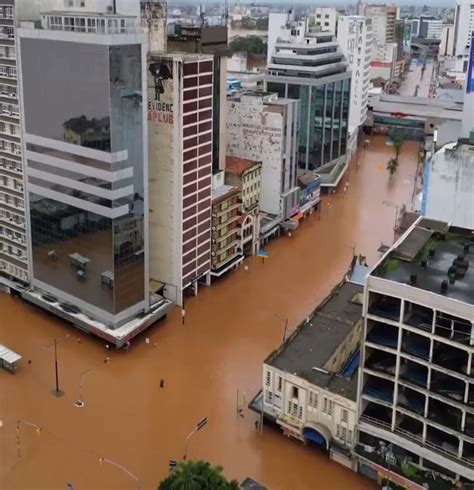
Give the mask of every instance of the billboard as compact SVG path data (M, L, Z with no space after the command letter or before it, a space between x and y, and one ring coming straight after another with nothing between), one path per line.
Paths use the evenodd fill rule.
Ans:
M474 41L473 43L474 36L474 32L471 38L470 52L469 59L469 63L468 68L467 79L466 92L469 93L473 93L474 91L474 72L473 74L474 66Z

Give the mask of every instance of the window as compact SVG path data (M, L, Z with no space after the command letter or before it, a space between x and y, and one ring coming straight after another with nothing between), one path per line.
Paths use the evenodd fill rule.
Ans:
M294 386L292 388L292 398L298 398L298 388Z
M346 409L342 409L341 416L341 418L342 422L347 423L348 421L348 411Z
M328 415L332 416L333 412L333 410L334 402L331 400L329 400L328 409Z
M353 438L352 430L349 430L348 432L347 443L351 444L352 442L352 436Z
M301 421L303 414L303 408L304 407L300 406L298 408L298 417Z
M318 408L318 395L316 392L310 391L309 392L309 406L316 409Z
M347 429L345 427L341 427L341 440L342 438L345 442L347 439Z
M271 380L271 373L270 371L266 371L265 378L265 384L266 386L270 386Z
M324 413L331 416L333 414L333 410L334 402L326 397L324 397L323 404L323 410L322 408L323 413Z
M273 393L270 391L266 390L265 393L265 403L270 404L272 404L273 398Z
M302 407L298 405L298 404L291 401L289 401L288 404L288 415L289 415L296 418L302 419Z
M278 378L277 391L282 391L282 378L280 375Z

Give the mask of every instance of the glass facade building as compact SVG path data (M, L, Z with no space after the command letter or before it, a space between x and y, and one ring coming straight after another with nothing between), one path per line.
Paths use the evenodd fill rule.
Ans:
M267 91L272 92L277 92L280 96L300 100L300 126L298 152L298 164L301 169L314 170L332 161L345 156L347 144L347 139L350 96L350 77L341 80L315 85L306 85L302 83L267 82Z
M279 96L301 100L298 158L299 169L315 170L327 164L344 160L346 156L351 82L351 74L344 56L332 34L326 32L304 33L292 28L290 20L281 33L289 33L287 38L279 38L275 45L275 50L271 57L266 78L266 91L277 92Z
M30 224L30 247L32 282L33 286L77 307L114 328L148 306L148 286L147 227L148 219L147 170L147 143L144 115L144 47L142 37L138 35L95 36L87 34L61 32L61 38L51 31L20 30L20 49L22 90L24 113L24 146L26 150L28 216Z

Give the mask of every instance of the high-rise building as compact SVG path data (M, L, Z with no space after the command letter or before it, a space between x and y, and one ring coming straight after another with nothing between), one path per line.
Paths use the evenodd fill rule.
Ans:
M183 291L190 286L197 293L198 280L204 278L209 281L211 250L211 220L213 129L213 56L201 54L169 54L151 53L148 63L148 101L150 225L150 278L165 285L165 296L181 305L183 301Z
M357 137L358 129L362 127L367 117L367 111L368 93L370 81L370 68L372 49L372 29L371 20L362 16L341 16L338 21L337 37L352 72L351 87L350 109L349 114L349 134L351 138L355 133Z
M0 281L26 284L29 280L23 174L19 97L16 52L15 5L15 0L5 0L0 7L0 167L0 277Z
M168 35L168 50L172 52L180 52L212 55L213 59L213 132L213 171L224 170L226 153L226 113L225 109L227 88L227 58L230 54L228 46L228 34L227 27L221 26L192 26L177 24L170 24Z
M427 39L442 39L443 25L443 21L434 17L426 16L420 17L419 37Z
M399 13L398 7L393 5L364 5L364 15L372 20L373 35L375 44L383 44L396 42L395 37L395 21L397 20Z
M103 1L105 9L66 10L43 13L42 28L19 28L19 67L21 83L22 130L25 170L27 220L29 227L29 253L32 289L24 297L119 345L163 314L168 302L149 294L148 181L148 137L145 107L147 101L145 36L136 30L137 18L117 10L110 12ZM132 4L117 1L127 13Z
M457 0L456 5L454 25L454 55L458 62L457 69L458 69L466 73L471 43L471 37L474 26L474 5L468 0Z
M333 33L306 31L299 27L293 29L294 19L290 13L283 32L286 36L278 37L265 77L267 91L276 93L283 98L297 99L301 100L298 164L300 168L307 170L317 170L321 174L326 173L328 177L322 177L322 186L336 186L347 167L347 140L351 75L348 64Z
M358 444L356 448L360 471L369 476L388 479L407 488L435 488L437 480L445 482L447 487L468 488L465 483L474 481L474 416L472 406L474 398L473 362L474 276L472 265L474 250L474 231L427 218L419 218L382 258L366 278L363 319L364 323L358 393Z
M336 9L331 7L315 7L313 14L310 15L310 26L315 28L321 31L328 31L336 35L337 24L338 18L338 13Z

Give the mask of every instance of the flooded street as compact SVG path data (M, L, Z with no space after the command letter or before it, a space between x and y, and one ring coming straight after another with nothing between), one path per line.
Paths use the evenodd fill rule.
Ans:
M168 472L168 461L182 459L185 438L201 417L208 416L209 424L191 439L188 450L189 459L203 459L223 466L225 475L240 481L249 476L271 489L365 490L376 488L374 483L329 460L323 455L265 426L262 436L254 427L256 416L246 405L261 387L262 361L281 343L286 316L291 330L320 302L348 268L354 250L366 256L370 266L380 257L377 249L381 243L392 243L396 204L410 204L419 143L406 142L400 157L400 166L390 182L385 167L394 150L382 137L376 137L367 151L360 150L359 166L353 162L348 179L348 189L325 199L320 216L316 213L304 221L291 238L282 237L271 242L266 249L270 255L264 264L254 256L241 267L209 288L202 287L197 298L188 299L186 306L186 325L182 325L178 309L133 342L130 352L107 350L102 341L85 335L38 309L8 295L0 294L0 341L22 355L23 361L16 375L0 372L0 475L0 489L63 489L71 482L77 490L137 488L133 478L106 462L100 465L101 456L122 465L139 478L142 490L155 488ZM58 399L50 393L55 387L53 350L50 346L55 337L64 340L58 345L60 386L66 393ZM33 427L22 425L19 439L20 459L18 453L15 425L18 418L43 428L39 436ZM81 374L87 371L82 377L84 408L78 410L73 403L78 399ZM235 416L238 405L243 408L243 418ZM159 388L160 378L165 379L165 388Z
M424 74L422 68L422 63L416 59L412 59L409 70L406 74L404 79L401 84L399 92L401 96L415 96L427 98L430 96L430 86L434 68L433 61L429 60L426 63Z

